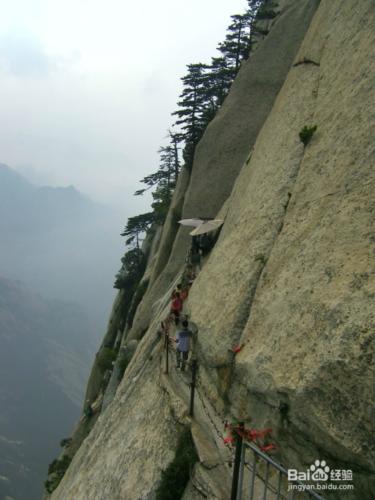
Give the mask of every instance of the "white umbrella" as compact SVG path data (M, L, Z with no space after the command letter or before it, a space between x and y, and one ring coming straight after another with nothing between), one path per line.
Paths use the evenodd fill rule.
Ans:
M217 229L225 222L222 220L207 220L209 221L205 221L197 227L191 232L190 231L190 235L194 236L206 233Z
M191 218L193 219L185 219L178 221L181 225L197 227L204 223L204 220L196 218Z

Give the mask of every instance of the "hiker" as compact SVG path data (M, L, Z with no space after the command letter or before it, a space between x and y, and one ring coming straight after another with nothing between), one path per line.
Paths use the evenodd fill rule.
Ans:
M192 269L189 269L187 272L186 276L187 282L187 286L190 288L194 282L195 278L196 280L196 275Z
M181 368L181 371L185 371L186 362L188 358L190 347L190 340L192 336L192 331L188 327L188 321L184 320L182 323L182 328L177 334L176 341L177 345L176 352L176 367L177 369Z
M185 301L187 299L189 291L189 286L188 288L187 286L183 288L180 294L180 297L182 301Z
M212 248L212 241L210 236L206 233L201 235L199 243L200 255L203 256L207 255L210 251Z
M181 312L183 307L183 303L179 292L174 292L174 297L171 303L171 315L172 313L175 319L175 323L177 326L179 322L180 312Z
M84 410L84 416L88 419L92 417L94 413L91 404L90 405L89 400L87 400Z
M189 252L189 262L195 271L200 271L201 269L201 258L200 241L200 237L198 236L193 236L192 238L190 251Z

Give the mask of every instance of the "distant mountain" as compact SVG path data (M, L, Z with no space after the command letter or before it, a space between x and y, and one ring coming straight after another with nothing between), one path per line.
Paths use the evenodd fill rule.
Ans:
M114 293L112 286L122 252L122 243L119 235L123 222L121 215L87 198L72 186L56 188L35 186L6 165L0 164L0 500L9 497L16 500L39 500L49 461L57 456L59 439L69 435L82 407L84 384L98 343L106 323Z
M72 186L66 187L38 187L30 183L8 166L0 163L0 275L27 283L30 287L46 296L51 296L77 302L86 308L98 329L96 336L100 339L113 298L112 284L114 276L117 272L122 251L122 242L119 235L124 222L123 216L111 209L96 203L83 195Z
M33 192L33 186L19 174L15 171L10 168L6 165L0 163L0 204L1 208L5 207L7 203L13 203L23 199L27 196ZM14 198L18 196L18 200Z
M36 500L41 498L43 481L45 477L48 464L58 452L59 440L69 434L78 415L82 404L84 385L95 347L88 321L77 305L55 300L47 300L32 292L20 283L0 278L0 500L8 496L17 500Z
M72 186L64 187L34 186L15 171L6 165L0 163L0 209L3 215L0 219L0 224L4 229L13 233L22 231L22 235L33 232L39 234L44 231L53 228L71 224L73 218L100 216L109 212L106 208L93 202L78 191Z

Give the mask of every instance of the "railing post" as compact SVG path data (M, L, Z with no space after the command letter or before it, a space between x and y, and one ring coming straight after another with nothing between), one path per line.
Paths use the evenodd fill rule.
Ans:
M250 487L250 495L249 500L253 500L254 494L255 479L256 473L257 464L256 459L257 458L256 454L254 450L252 450L253 452L253 456L252 473Z
M189 414L192 418L194 414L194 398L196 383L197 363L197 359L193 359L192 362L192 373L191 386L190 384L191 389L190 398L190 407Z
M244 472L245 456L246 450L244 445L242 445L241 456L240 463L240 467L238 483L237 500L241 500L242 496L243 482Z
M241 462L242 454L242 450L243 440L242 435L235 430L234 431L236 442L235 456L234 463L232 483L231 500L237 500L238 484ZM244 423L238 423L239 430L244 429ZM241 498L241 495L238 496Z
M264 487L263 500L266 500L267 498L268 483L269 477L269 472L270 462L267 462L266 465L266 471L264 481Z

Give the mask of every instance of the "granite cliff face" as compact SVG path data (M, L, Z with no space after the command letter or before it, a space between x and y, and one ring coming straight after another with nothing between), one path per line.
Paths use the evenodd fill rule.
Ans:
M268 34L241 70L220 112L209 126L196 151L192 173L183 172L160 241L152 247L147 273L147 290L137 310L132 329L123 331L120 292L103 346L121 342L121 351L134 354L116 391L110 383L111 393L92 429L80 447L52 499L118 499L153 498L162 473L174 456L182 426L190 425L199 457L183 498L228 498L231 472L225 464L229 458L216 429L223 425L220 419L241 420L254 427L272 427L277 448L273 456L282 463L303 470L317 458L327 459L332 467L353 470L354 491L345 492L345 498L370 499L374 488L375 443L373 434L375 417L374 364L374 211L374 150L372 142L375 112L374 89L375 6L372 0L334 0L310 1L282 1ZM155 332L168 311L170 292L180 277L190 243L187 229L177 229L178 218L219 214L226 219L219 239L203 265L184 306L199 330L194 348L199 364L199 386L201 392L193 421L187 415L187 384L175 373L164 375L162 346ZM317 125L317 129L307 146L299 140L300 129ZM89 401L94 402L100 395L101 383L88 387ZM228 350L235 345L244 346L235 358Z

